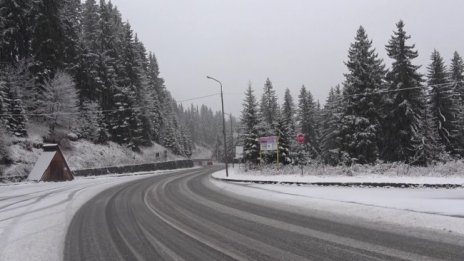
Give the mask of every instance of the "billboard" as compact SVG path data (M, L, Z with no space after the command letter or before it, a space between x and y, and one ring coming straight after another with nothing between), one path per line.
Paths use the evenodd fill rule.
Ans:
M269 136L267 137L261 137L258 139L260 144L260 150L263 151L274 151L278 150L278 141L279 137L277 136Z

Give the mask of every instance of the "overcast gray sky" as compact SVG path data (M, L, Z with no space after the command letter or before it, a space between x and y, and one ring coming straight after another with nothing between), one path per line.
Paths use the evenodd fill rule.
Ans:
M123 0L112 0L148 49L156 54L160 66L161 76L165 79L167 87L178 101L214 93L219 90L215 82L206 79L206 74L215 77L223 82L225 95L225 111L239 116L244 92L250 80L259 100L266 77L270 78L281 101L286 88L290 89L295 101L303 83L323 104L330 87L343 82L348 48L359 26L363 24L377 51L390 67L384 47L396 28L394 24L402 18L406 25L405 29L412 37L409 43L415 43L420 55L415 64L422 64L423 73L434 48L441 52L448 64L455 49L464 57L464 1L458 0L327 0L323 1L299 0ZM218 96L192 101L196 104L205 104L220 111L220 101Z

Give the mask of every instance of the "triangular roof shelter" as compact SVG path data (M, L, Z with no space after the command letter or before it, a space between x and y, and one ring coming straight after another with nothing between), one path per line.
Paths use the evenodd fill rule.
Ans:
M74 178L73 174L68 165L58 145L56 144L43 144L43 151L29 175L27 180L38 181L64 181L73 180Z

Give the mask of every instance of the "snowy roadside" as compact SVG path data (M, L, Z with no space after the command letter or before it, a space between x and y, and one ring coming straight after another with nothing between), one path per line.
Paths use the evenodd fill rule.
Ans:
M271 181L279 183L387 183L410 184L447 184L464 185L464 175L442 176L395 176L372 174L362 174L354 176L338 175L303 175L295 173L283 174L269 174L265 171L251 171L245 172L236 165L235 168L229 168L229 175L227 178L224 170L213 174L213 178L243 181Z
M76 211L86 202L101 191L116 185L154 175L159 175L180 170L176 170L136 173L129 175L111 175L96 177L76 177L74 181L54 183L38 183L28 182L0 185L0 237L3 241L0 245L0 260L63 260L62 254L67 229Z
M328 212L341 216L346 216L373 221L377 223L390 224L414 228L439 230L464 235L464 189L408 188L379 188L357 187L326 187L306 185L301 186L276 184L263 184L228 182L211 179L215 185L228 192L291 206L295 208ZM232 169L229 173L229 179L291 181L307 182L316 181L354 181L377 181L376 177L363 176L351 177L322 177L290 175L250 175L238 173ZM409 182L415 183L444 182L448 183L452 182L462 184L463 180L457 177L452 179L437 177L384 177L382 181ZM212 174L217 178L225 178L225 170Z

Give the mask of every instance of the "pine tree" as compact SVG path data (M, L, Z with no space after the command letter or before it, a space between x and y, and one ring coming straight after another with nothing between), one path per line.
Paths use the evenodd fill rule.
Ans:
M280 132L281 132L279 124L280 118L280 109L278 103L276 94L271 82L268 77L265 83L261 99L260 106L260 112L261 124L259 127L262 136L279 136ZM262 156L265 161L269 163L275 161L277 158L277 152L271 151L262 151Z
M5 130L3 129L3 125L0 125L0 165L7 165L12 163L11 154L11 152L8 145L7 138L6 133L5 135ZM0 176L2 175L1 170L0 168Z
M445 147L447 152L452 153L457 153L459 141L459 134L460 128L458 124L458 118L457 118L459 111L457 100L455 98L455 92L452 84L449 83L448 71L441 56L437 50L434 50L431 56L431 63L428 67L428 84L431 89L430 96L430 110L431 108L433 126L438 132L440 141Z
M99 22L99 9L95 1L96 0L86 0L82 7L82 17L81 21L82 33L78 49L79 48L80 52L78 56L75 75L76 82L76 86L78 90L80 103L98 101L101 106L101 95L97 95L99 90L103 90L103 83L100 78L99 67L100 54L101 48L98 40L100 35Z
M23 101L21 100L19 80L17 77L16 70L13 66L6 66L0 77L0 114L4 114L0 119L3 119L3 122L6 126L6 130L11 134L18 137L27 137L26 123L26 119L25 112L23 106Z
M450 68L450 80L454 83L454 87L455 91L459 94L460 98L462 104L464 104L464 62L461 56L456 52L454 52Z
M351 44L348 54L348 60L346 64L349 73L345 74L344 92L345 106L342 120L341 133L341 149L349 155L351 163L372 163L377 160L379 152L378 146L381 126L382 112L382 103L381 96L378 92L382 90L385 74L384 66L378 56L362 25L358 30L355 38L355 42Z
M314 120L315 114L315 104L311 92L303 85L300 91L299 97L297 114L298 126L301 132L301 133L305 135L305 142L306 150L308 151L312 158L316 158L319 154L319 142L317 139L316 125Z
M0 76L0 122L3 127L6 123L6 116L10 102L8 94L8 89L5 72L0 70L1 75Z
M295 106L289 89L286 89L284 96L284 102L282 106L281 118L279 123L280 145L279 151L281 152L281 158L283 158L285 163L289 163L293 162L291 152L296 150L296 134L295 111Z
M0 5L0 31L2 36L0 39L0 61L4 62L10 65L14 65L19 61L30 57L30 49L32 34L31 25L32 25L30 12L33 2L32 0L3 0Z
M389 93L386 106L387 115L384 122L385 136L385 142L383 154L384 159L392 161L403 161L410 163L425 164L427 159L415 157L416 153L423 144L424 138L423 128L424 122L424 115L426 115L426 100L424 90L420 88L423 81L421 75L416 71L421 67L412 64L412 60L416 58L419 54L414 49L416 45L407 45L406 42L410 37L404 30L404 23L400 21L396 24L397 29L386 47L388 55L393 61L391 71L386 75L389 82Z
M241 117L242 133L242 137L244 148L244 159L246 162L257 163L259 156L259 150L260 152L259 144L257 140L259 137L258 124L259 126L258 109L258 104L254 95L254 93L250 83L245 93L245 98L243 102L243 107Z
M60 18L63 29L64 35L64 43L63 58L64 68L66 72L73 76L75 82L76 80L76 75L79 69L79 60L81 52L82 52L80 42L80 36L82 33L81 23L82 19L81 14L81 0L64 0L63 5L60 11Z
M282 106L282 115L283 123L288 130L289 130L289 135L292 137L296 137L296 133L295 114L295 105L293 101L293 97L292 97L289 89L286 89L284 96L284 102Z
M107 142L109 137L104 121L103 115L99 106L96 102L85 102L80 107L79 124L78 129L78 133L80 137L91 141L95 143L103 144Z
M262 120L263 125L262 127L265 135L276 135L276 126L278 125L278 121L280 114L280 110L278 105L277 98L276 94L271 82L268 77L265 83L261 100L260 107L260 116Z
M285 164L289 164L293 162L292 157L291 153L290 155L292 144L294 138L291 134L293 130L287 125L287 120L282 116L280 116L277 123L277 129L279 140L278 138L278 143L279 163Z
M25 137L27 136L25 112L22 105L22 102L17 91L14 90L10 90L10 100L11 100L9 113L11 114L8 118L8 123L7 127L8 131L17 137Z
M152 136L154 141L160 143L160 133L162 122L162 118L163 114L162 112L161 101L163 97L164 87L164 82L159 76L159 70L156 58L153 53L149 53L148 57L147 72L146 76L147 84L147 92L150 97L151 101L149 107L151 118L151 122L153 130Z
M328 98L322 113L323 117L322 124L321 147L321 155L322 159L326 164L337 165L341 160L341 152L340 147L341 137L340 133L341 127L341 121L344 111L341 91L338 85L334 88L331 88Z
M452 82L454 91L457 96L458 104L458 109L457 120L460 130L458 134L458 141L459 139L458 148L460 152L461 156L464 156L464 62L460 55L455 51L452 59L449 73L451 82Z
M65 43L65 37L62 22L61 24L60 14L62 6L62 1L58 0L39 0L37 1L33 1L32 14L34 19L32 24L34 25L32 32L31 50L34 62L31 67L31 71L33 72L37 84L42 85L48 80L53 79L57 70L63 67Z

